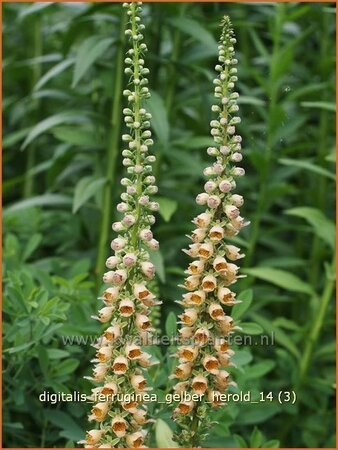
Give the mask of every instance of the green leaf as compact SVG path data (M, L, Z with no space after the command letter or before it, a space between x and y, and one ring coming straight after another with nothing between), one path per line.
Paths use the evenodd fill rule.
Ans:
M275 415L280 411L280 405L273 403L266 402L263 404L252 404L244 410L240 412L239 416L241 421L241 425L249 425L254 424L263 423Z
M248 322L244 322L239 324L242 329L242 332L249 335L258 335L262 334L264 330L263 329L261 326L255 323Z
M101 145L100 139L98 139L97 135L93 129L84 128L82 127L75 128L75 127L60 126L53 129L52 133L55 137L61 141L74 145L80 146L84 148L90 147L97 148Z
M5 209L4 215L11 213L18 210L30 208L38 206L46 206L69 205L73 204L71 198L64 195L58 194L45 194L43 195L34 197L24 200L18 202Z
M74 58L70 58L60 62L53 67L48 71L46 73L44 76L42 76L35 86L34 89L36 91L43 87L46 83L61 73L73 64L75 60Z
M179 448L178 444L177 443L173 441L172 436L173 438L173 432L167 424L161 419L157 419L155 427L156 443L158 448Z
M168 223L170 219L177 209L178 205L178 201L163 197L156 197L156 201L159 203L160 207L159 212L163 219Z
M335 227L334 223L327 218L320 210L312 207L297 207L289 209L284 212L289 215L293 215L305 219L313 228L315 234L322 239L327 243L333 248L335 247Z
M38 13L44 9L51 6L54 3L52 2L36 2L38 3L34 3L27 7L21 10L18 17L20 18L18 19L22 19L30 15L32 15Z
M166 279L165 272L165 268L162 254L160 250L156 251L149 251L150 259L150 261L154 264L155 268L156 274L162 283L165 283Z
M299 104L303 107L308 108L310 108L321 109L333 112L337 111L336 110L336 106L334 102L320 101L312 101L314 102L308 101L304 101Z
M96 60L102 56L108 49L114 41L112 38L106 38L98 41L98 36L91 36L82 43L77 52L74 71L72 85L73 89L76 86Z
M167 113L164 102L161 96L157 92L152 91L152 95L148 100L146 105L148 110L152 114L151 125L159 140L163 145L163 146L167 146L169 139L170 128Z
M42 240L42 235L37 233L33 235L32 235L26 245L23 252L22 259L24 261L26 261L33 253L38 247Z
M279 448L280 444L280 441L278 440L269 440L264 443L263 448Z
M232 308L231 317L236 320L243 316L243 314L247 311L251 304L253 299L253 294L252 289L248 289L242 292L241 292L239 296L237 297L242 303L237 304Z
M215 56L218 52L217 47L217 43L211 33L204 28L200 23L192 19L181 17L176 17L173 19L168 19L168 22L173 26L177 28L181 31L189 35L209 48Z
M276 365L275 361L270 360L266 360L264 361L251 366L246 369L246 378L247 380L259 378L263 376L272 370Z
M69 356L69 352L64 350L51 348L49 349L47 349L47 351L49 359L61 359Z
M53 369L54 372L56 376L62 376L66 375L75 371L75 370L79 365L80 361L75 359L67 359L57 364Z
M25 149L30 143L42 134L54 127L61 124L66 123L82 123L86 120L86 116L84 115L83 111L68 111L59 113L49 117L43 120L33 127L33 128L29 133L22 145L20 149Z
M93 177L85 177L80 179L76 186L74 195L72 212L75 213L92 197L102 188L106 181L106 178L93 179Z
M308 170L317 174L320 175L324 176L332 180L335 180L335 175L331 172L321 167L316 165L311 162L310 161L297 159L297 160L286 158L282 158L278 160L281 164L288 166L296 167L302 169Z
M250 448L260 448L263 442L263 437L264 439L262 432L256 427L255 427L250 437Z
M299 292L308 294L313 295L314 293L311 286L307 283L301 280L300 278L293 274L282 270L265 267L255 267L257 268L245 269L241 270L247 274L254 277L258 278L271 283L277 286L290 291Z
M298 349L293 342L289 335L285 333L271 321L261 316L261 314L253 313L252 315L253 319L263 327L265 331L271 334L271 339L279 344L284 347L292 354L298 359L300 358L300 353Z
M65 437L72 440L76 442L77 441L84 437L84 432L81 428L68 413L54 409L45 409L44 414L48 421L63 431L60 434L60 436Z
M165 324L165 328L167 336L175 336L175 335L177 331L177 319L176 315L172 310L167 317Z

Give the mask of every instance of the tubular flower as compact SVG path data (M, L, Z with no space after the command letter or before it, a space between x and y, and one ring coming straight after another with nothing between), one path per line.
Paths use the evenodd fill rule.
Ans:
M158 249L158 242L154 239L151 228L155 221L153 212L158 210L158 204L151 199L151 195L157 192L151 164L155 160L154 156L148 154L149 148L153 143L149 129L151 116L143 106L144 100L150 97L146 77L149 72L145 66L143 57L147 49L142 33L144 26L140 22L141 3L122 4L127 8L129 24L125 32L131 44L125 60L126 67L125 72L129 79L128 89L123 92L128 101L128 107L123 110L125 123L129 132L122 137L126 147L123 151L123 164L127 169L127 178L122 178L121 183L126 190L121 196L122 202L118 204L117 209L123 216L120 221L113 223L112 229L119 234L110 242L113 253L106 261L107 271L103 276L103 281L107 286L100 298L104 305L95 318L106 325L101 341L94 346L97 349L93 377L87 377L97 384L89 398L94 402L89 419L97 423L97 429L91 429L82 443L87 447L108 448L132 448L145 447L146 430L144 426L148 421L146 417L146 409L142 402L142 392L149 390L143 373L145 368L153 364L150 355L142 350L141 344L146 341L152 331L150 307L160 304L147 285L155 273L154 267L150 260L148 249Z
M224 16L219 47L219 63L215 66L219 76L214 80L216 103L212 107L212 111L217 113L217 118L211 121L211 133L215 144L207 150L208 155L215 157L215 162L204 170L204 174L208 179L204 185L204 191L196 196L197 205L205 205L206 210L193 219L193 224L198 227L193 230L191 237L193 243L184 252L195 260L188 265L187 276L182 286L187 292L179 303L185 308L180 317L180 344L177 351L178 363L171 377L177 380L175 391L201 395L200 400L190 403L179 403L174 410L173 416L182 429L176 440L184 447L198 446L203 432L207 430L207 409L222 405L218 398L232 383L229 373L223 369L231 366L231 357L234 353L229 347L227 340L229 334L237 328L231 317L231 306L237 303L236 296L230 286L238 280L238 266L234 263L243 256L239 248L225 241L230 237L236 236L242 227L249 225L240 215L240 207L243 203L243 197L232 192L236 186L236 179L244 174L244 170L235 164L242 160L241 147L241 138L236 132L236 126L241 120L236 114L238 110L237 100L238 94L234 89L237 78L236 60L234 56L234 45L236 41L229 18ZM187 338L190 342L181 342Z

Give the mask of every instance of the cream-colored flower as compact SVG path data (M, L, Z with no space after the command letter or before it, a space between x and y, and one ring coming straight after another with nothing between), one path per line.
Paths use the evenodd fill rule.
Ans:
M113 372L117 375L122 375L126 373L129 367L129 364L127 358L123 356L119 356L115 358L113 362L112 367Z
M112 419L111 426L112 430L116 436L120 438L125 436L128 428L128 424L126 420L122 417L121 416L117 416Z

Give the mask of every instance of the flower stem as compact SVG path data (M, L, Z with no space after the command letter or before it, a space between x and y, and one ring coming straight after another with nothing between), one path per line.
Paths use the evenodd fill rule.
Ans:
M36 144L32 143L27 149L27 158L23 191L23 195L25 199L31 197L34 191L34 178L32 172L35 162ZM42 55L41 23L41 20L38 14L34 21L33 30L33 57L36 58ZM41 74L41 62L36 62L33 66L32 76L31 81L31 91L33 91L34 87L40 78ZM32 102L34 103L33 124L36 120L39 106L39 102L40 101L36 100Z
M95 272L99 280L104 270L104 263L107 250L106 245L108 240L109 230L109 226L111 219L112 188L114 180L117 156L119 154L118 147L121 129L121 100L123 69L124 43L124 33L126 22L126 13L122 9L120 20L119 44L116 57L116 64L114 90L114 96L112 105L110 126L107 150L106 182L103 193L101 229L99 236L100 236L97 255L97 260Z
M318 308L314 316L314 321L311 327L311 332L306 341L306 345L300 362L300 371L299 384L301 385L305 378L309 368L311 362L313 350L315 345L317 341L323 325L327 309L329 304L332 297L333 292L335 284L335 280L332 273L335 273L335 256L334 256L331 267L329 276L326 281L325 287L321 298L318 304Z

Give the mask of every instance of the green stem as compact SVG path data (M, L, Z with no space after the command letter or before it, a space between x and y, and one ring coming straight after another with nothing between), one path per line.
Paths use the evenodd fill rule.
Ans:
M127 17L124 10L121 12L120 23L119 44L116 56L116 64L113 100L111 114L109 136L107 150L106 182L103 193L102 210L102 216L99 243L98 246L97 259L95 272L98 281L104 270L105 259L107 250L107 244L109 233L109 226L111 219L112 190L115 178L115 172L121 128L121 104L124 54L124 33Z
M27 158L23 190L23 197L27 198L31 197L34 191L34 177L32 173L32 170L35 164L36 154L36 144L32 143L26 150L27 154ZM41 23L40 15L37 15L34 22L33 29L33 58L36 58L42 55ZM41 62L36 62L33 66L31 81L31 93L41 76ZM32 119L32 122L35 123L38 115L39 102L40 101L37 100L33 101L34 111Z
M195 408L193 416L192 424L191 425L192 435L191 448L197 447L199 443L197 441L197 432L199 428L199 417L198 419L196 408Z
M323 294L319 301L317 310L314 315L314 321L311 327L311 331L309 335L306 340L306 344L300 363L300 371L299 384L301 385L305 378L309 368L311 362L313 350L315 345L316 344L323 325L327 309L329 304L332 297L333 292L335 284L334 276L332 275L335 271L335 256L331 266L329 278L327 278Z
M141 217L141 207L138 202L135 211L136 221L133 227L131 235L131 246L136 249L138 245L139 226ZM134 60L134 79L140 79L139 58L139 51L138 44L133 40ZM140 85L135 85L135 100L134 109L135 121L140 122ZM135 129L136 153L136 165L140 165L141 161L141 152L140 148L141 144L141 132L140 128ZM137 198L139 199L142 193L142 174L137 174L136 184ZM135 5L133 5L132 27L132 31L133 35L137 33L135 15Z

